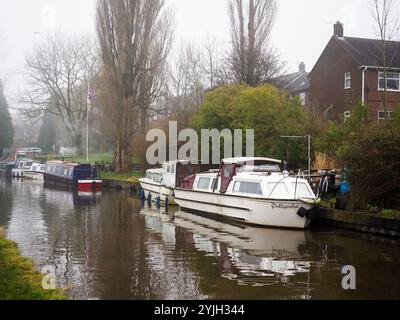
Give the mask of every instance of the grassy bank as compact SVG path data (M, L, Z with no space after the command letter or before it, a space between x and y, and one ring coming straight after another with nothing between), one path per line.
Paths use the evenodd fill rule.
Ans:
M134 172L120 173L120 174L112 172L102 172L102 178L108 180L112 180L125 182L134 183L139 183L139 178L143 176L143 172L139 172L133 171Z
M22 256L17 244L5 238L5 230L0 228L0 300L64 300L68 299L64 294L62 290L44 290L41 285L43 276L40 272L38 272L32 260Z

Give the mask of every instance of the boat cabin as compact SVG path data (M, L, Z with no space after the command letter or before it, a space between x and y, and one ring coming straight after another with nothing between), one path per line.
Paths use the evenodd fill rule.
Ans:
M81 180L85 180L100 179L100 173L97 167L89 164L67 163L59 161L51 161L46 164L45 179L50 180L62 180L66 181L77 182Z
M276 173L244 172L240 172L232 178L227 187L225 192L222 192L221 183L222 180L218 173L211 173L197 174L193 180L192 190L196 191L217 193L258 198L289 200L300 198L309 199L314 199L315 196L310 186L306 180L288 176L286 173Z
M150 169L146 171L146 178L158 184L162 184L169 188L181 187L183 184L186 177L195 174L199 172L205 172L209 170L213 166L201 164L200 162L196 163L185 161L177 161L172 161L164 163L161 168L155 169Z

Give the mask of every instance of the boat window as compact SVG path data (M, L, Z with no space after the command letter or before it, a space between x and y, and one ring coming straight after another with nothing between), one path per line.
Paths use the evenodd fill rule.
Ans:
M297 188L295 182L293 182L293 189L296 190L295 192L297 196L312 196L309 190L309 189L305 183L297 183Z
M260 183L256 182L250 182L240 181L236 181L233 190L233 192L238 193L244 193L253 194L262 195L262 191Z
M64 175L67 175L65 176L69 175L69 172L68 171L70 170L66 169L64 171Z
M163 182L162 181L162 175L158 174L153 174L153 181L159 183Z
M279 183L268 183L268 193L269 197L273 198L275 197L276 198L287 197L289 194L289 192L285 183L281 182Z
M205 190L209 189L210 184L211 180L210 178L200 177L197 184L197 188L200 189Z
M76 175L78 180L82 180L94 178L95 173L91 170L93 169L85 168L79 168L81 169L76 169Z

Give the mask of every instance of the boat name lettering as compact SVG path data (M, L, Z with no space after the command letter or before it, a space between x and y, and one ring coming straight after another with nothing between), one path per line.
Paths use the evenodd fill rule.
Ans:
M271 204L271 208L274 209L285 209L283 210L290 209L298 209L299 207L299 205L297 204L279 203L272 202Z

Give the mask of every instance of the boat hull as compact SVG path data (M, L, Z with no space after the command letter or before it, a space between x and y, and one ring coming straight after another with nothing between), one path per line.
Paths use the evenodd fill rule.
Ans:
M21 178L23 178L27 169L12 169L12 177Z
M32 171L25 171L24 176L26 178L32 180L40 181L44 181L44 176L42 172Z
M48 184L62 185L73 186L77 186L81 189L89 190L90 189L98 189L102 188L102 180L97 179L79 180L70 179L66 177L58 176L46 173L44 173L44 182Z
M189 190L175 189L175 202L180 206L182 210L197 213L213 214L225 218L252 225L270 227L297 229L306 229L309 225L311 220L305 217L300 217L297 213L301 207L307 210L311 209L313 205L304 203L299 200L277 200L257 198L216 193L204 192Z
M77 184L77 181L73 180L72 178L68 178L51 174L45 172L44 175L44 180L46 183L53 184L69 185L73 185Z
M173 190L161 184L151 183L145 181L141 179L140 180L140 185L141 187L144 191L146 199L147 199L150 192L152 201L156 201L156 197L160 196L160 202L163 206L165 203L165 199L168 198L168 203L169 205L173 205L175 204L175 200L173 196Z

